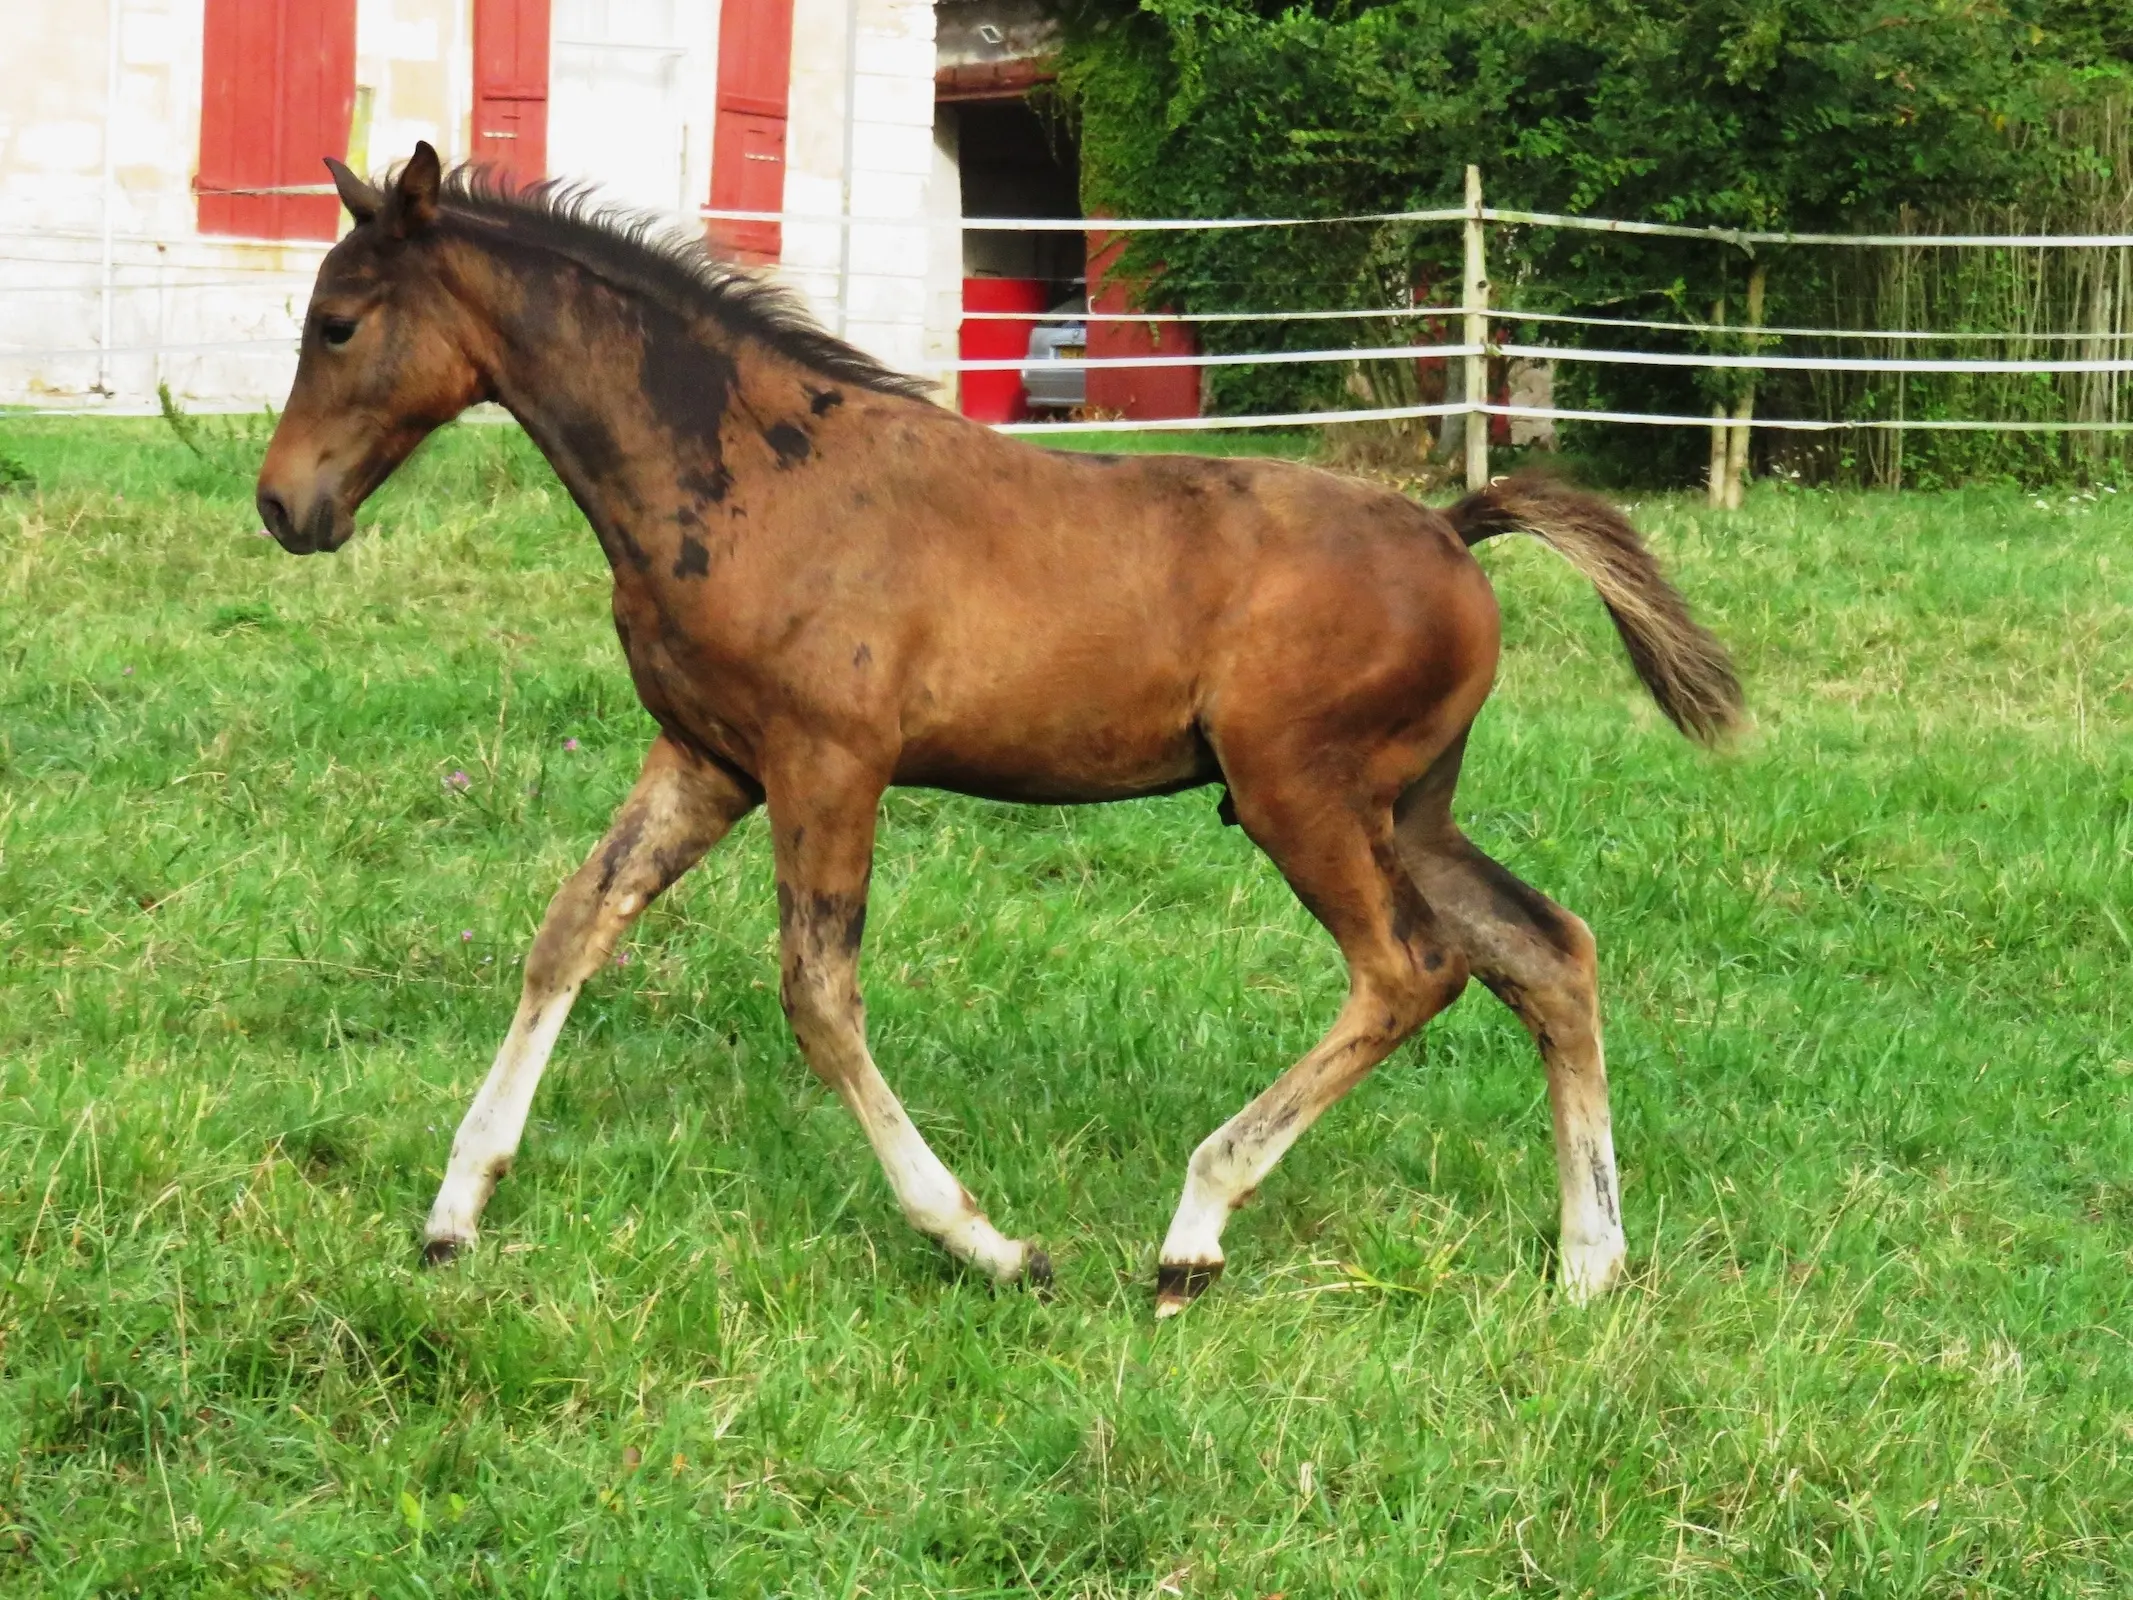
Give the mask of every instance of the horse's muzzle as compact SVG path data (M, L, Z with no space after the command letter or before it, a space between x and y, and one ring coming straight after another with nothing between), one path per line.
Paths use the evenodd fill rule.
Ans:
M308 554L337 549L346 540L333 496L320 494L301 512L292 508L284 497L276 491L263 487L257 492L256 503L263 525L285 551L294 554Z

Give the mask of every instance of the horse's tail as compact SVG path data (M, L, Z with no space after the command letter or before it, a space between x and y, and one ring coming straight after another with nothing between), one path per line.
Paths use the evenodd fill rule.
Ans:
M1669 583L1632 526L1618 511L1598 498L1531 472L1511 476L1463 499L1446 514L1468 547L1503 533L1526 532L1547 543L1593 583L1607 607L1636 672L1660 708L1687 736L1709 745L1738 724L1743 710L1740 684L1724 645L1691 617L1682 595Z

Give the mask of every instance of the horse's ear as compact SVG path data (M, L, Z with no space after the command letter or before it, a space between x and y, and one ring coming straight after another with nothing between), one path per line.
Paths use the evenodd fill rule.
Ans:
M383 214L387 231L397 238L406 239L424 230L435 217L442 176L440 159L428 141L418 141L415 151L399 172L385 205Z
M342 203L358 225L369 223L383 206L383 199L375 188L359 177L341 161L327 156L325 162Z

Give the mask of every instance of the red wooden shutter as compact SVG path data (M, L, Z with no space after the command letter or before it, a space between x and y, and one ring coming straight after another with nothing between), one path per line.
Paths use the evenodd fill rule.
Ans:
M333 239L338 231L340 208L335 195L259 195L231 191L326 183L323 157L345 158L354 99L356 0L205 0L203 93L198 178L200 232L274 239Z
M783 209L786 131L793 27L793 0L722 0L710 204L713 208L775 212ZM781 249L781 228L777 222L712 221L708 232L715 245L744 263L763 264L777 262Z
M546 177L550 42L550 0L474 0L475 97L473 127L473 160L488 164L520 186Z

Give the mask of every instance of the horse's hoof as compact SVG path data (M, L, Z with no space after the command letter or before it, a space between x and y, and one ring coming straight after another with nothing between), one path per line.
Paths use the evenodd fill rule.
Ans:
M1159 1263L1155 1315L1159 1320L1175 1316L1216 1281L1224 1269L1221 1260L1210 1263Z
M1622 1241L1616 1239L1562 1247L1558 1262L1557 1280L1559 1289L1570 1304L1583 1307L1602 1297L1617 1285L1623 1275L1626 1254Z
M452 1263L460 1253L462 1247L461 1242L450 1238L438 1238L427 1241L422 1252L422 1264L426 1267L440 1267Z
M1054 1269L1048 1253L1039 1247L1031 1246L1028 1251L1019 1279L1020 1285L1041 1298L1049 1298L1054 1286Z

